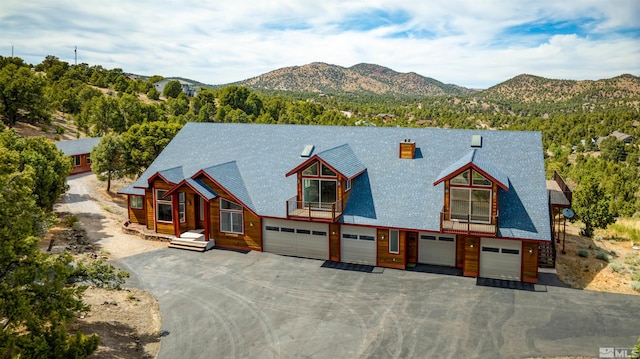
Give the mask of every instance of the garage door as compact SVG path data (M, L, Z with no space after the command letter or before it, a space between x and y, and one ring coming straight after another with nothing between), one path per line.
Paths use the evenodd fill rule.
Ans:
M520 281L521 268L521 241L493 239L495 238L481 238L480 259L480 277Z
M341 226L341 261L347 263L373 265L375 266L377 262L376 259L376 229L374 228L359 227L355 226Z
M318 223L313 223L268 219L263 219L263 251L272 253L309 258L327 260L329 255L328 224Z
M418 262L420 263L447 266L456 266L456 239L454 235L437 235L422 233L420 233L418 247Z

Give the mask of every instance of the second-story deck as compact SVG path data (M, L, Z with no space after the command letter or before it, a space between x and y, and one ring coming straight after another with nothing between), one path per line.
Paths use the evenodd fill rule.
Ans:
M458 215L452 218L451 213L443 211L440 212L440 228L443 233L462 234L481 236L497 236L498 228L498 216L488 216L482 219L474 218L471 216L467 216L466 218L462 218Z
M330 222L334 222L338 220L342 214L342 207L340 201L332 202L315 202L299 201L296 195L287 201L287 217L290 218L304 219L312 221Z

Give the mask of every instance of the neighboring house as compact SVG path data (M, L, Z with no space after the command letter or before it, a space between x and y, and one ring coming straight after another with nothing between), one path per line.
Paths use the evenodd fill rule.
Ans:
M97 137L95 138L89 138L65 141L60 142L56 142L56 146L66 155L72 158L73 167L71 173L71 175L80 173L89 172L91 171L91 162L90 155L93 148L98 145L101 138Z
M598 137L595 144L599 145L608 137L614 137L618 140L624 142L625 144L629 144L635 141L635 139L633 136L617 131L613 131L609 136L605 137Z
M167 78L154 83L155 88L161 95L164 89L168 82L176 80L180 82L183 91L187 96L191 97L196 96L200 88L192 83L183 80L177 79Z
M401 128L187 123L138 180L119 192L128 195L129 219L156 232L179 237L200 229L206 239L221 247L401 269L420 263L458 268L466 276L538 282L538 247L552 240L549 196L546 187L541 134L536 132L453 130L430 128Z

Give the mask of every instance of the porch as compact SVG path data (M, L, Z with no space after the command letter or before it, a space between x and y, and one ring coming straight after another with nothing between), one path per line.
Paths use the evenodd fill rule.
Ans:
M213 239L206 241L202 230L192 230L181 233L179 237L169 234L156 233L155 231L147 229L145 225L129 222L128 221L123 224L123 232L128 234L137 235L146 240L169 242L169 248L175 248L191 250L203 252L214 247L215 243Z

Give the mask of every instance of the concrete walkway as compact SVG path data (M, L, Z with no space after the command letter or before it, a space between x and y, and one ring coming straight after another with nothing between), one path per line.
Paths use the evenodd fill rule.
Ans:
M592 292L549 286L538 288L546 291L525 291L477 286L474 278L384 269L383 273L361 273L321 267L322 261L279 256L260 252L241 253L216 249L203 253L164 249L121 259L118 263L133 274L129 285L148 289L158 298L161 307L164 333L158 358L460 358L464 357L491 358L548 357L570 355L598 357L600 347L632 348L640 335L640 297Z

